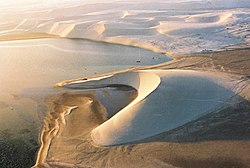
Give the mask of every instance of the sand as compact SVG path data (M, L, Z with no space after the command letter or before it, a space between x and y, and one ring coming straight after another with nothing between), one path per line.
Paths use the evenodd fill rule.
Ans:
M34 35L34 39L30 39L27 35L27 39L17 40L2 41L0 47L0 63L1 61L0 72L1 84L0 91L0 140L2 153L1 157L7 159L1 159L0 164L4 167L30 167L34 165L35 159L39 146L38 142L39 132L42 127L44 118L48 110L43 100L47 97L64 91L64 89L58 89L54 88L54 83L67 79L77 78L83 75L90 75L124 69L134 66L157 64L166 60L173 60L168 57L138 48L126 46L110 44L79 39L45 38L41 39ZM113 107L110 105L113 99L119 100L124 103L128 100L117 98L107 99L102 92L98 92L98 99L110 109L121 110L117 106ZM126 56L119 56L118 53L125 54ZM121 53L121 49L126 52ZM98 52L95 48L99 48ZM135 61L140 60L140 62Z
M28 34L13 34L0 36L0 41L7 41L22 40L34 39L49 38L59 38L59 36L51 34L41 33L33 33Z
M229 80L210 75L209 73L202 73L191 71L171 70L173 71L159 70L157 71L144 71L146 77L146 81L141 80L139 89L138 89L138 97L131 104L121 111L107 122L96 128L92 132L92 139L97 144L106 146L122 144L132 142L136 140L143 139L162 132L174 129L185 123L193 120L196 118L215 110L232 97L237 94L238 94L235 88L241 88L245 86L242 83L238 84L238 80L229 79ZM151 73L157 75L160 79L159 86L154 90L148 93L144 91L146 90L150 91L150 86L148 81L157 81L148 75ZM144 98L139 96L145 94ZM83 84L88 85L88 81ZM143 87L148 89L143 90Z
M250 103L250 94L249 78L250 74L249 49L249 24L250 8L248 0L230 0L226 2L221 0L197 1L148 1L144 3L127 0L129 1L91 2L78 2L73 5L68 3L53 6L47 5L9 8L1 7L0 22L0 41L23 40L45 38L53 38L74 40L85 39L96 41L141 47L162 54L170 55L174 60L160 65L146 66L132 68L91 77L79 76L75 73L67 72L61 76L64 81L54 81L53 74L50 81L59 88L40 89L45 85L37 80L26 83L30 85L26 90L22 90L22 96L10 93L20 85L24 85L21 81L5 83L11 91L3 89L1 96L6 102L0 102L0 115L7 120L0 123L3 129L10 124L16 129L15 136L7 129L0 132L2 138L0 142L1 156L0 165L16 167L31 165L37 145L30 137L34 138L37 126L42 123L36 162L33 167L132 167L189 167L193 168L208 167L249 167L250 163L249 148ZM70 75L74 74L73 80L65 80L65 74ZM39 83L39 88L30 88L35 83ZM40 75L31 77L43 81ZM28 120L26 114L31 114L32 118ZM7 118L12 118L16 120L8 122ZM61 51L69 52L64 47ZM46 102L41 98L46 95ZM39 112L32 116L34 110ZM28 126L29 129L21 129ZM9 73L0 73L4 75Z
M117 104L116 108L120 109L127 105L130 101L134 99L137 94L136 94L135 90L130 87L126 87L118 87L103 89L96 91L87 91L83 92L81 91L70 93L64 93L52 96L47 99L47 103L49 112L48 115L44 121L44 127L41 132L40 139L40 147L35 167L40 166L49 166L47 163L49 157L59 157L62 159L72 159L77 156L67 150L75 150L76 143L89 143L91 141L82 137L89 137L89 132L94 128L102 123L108 119L113 110L118 110L109 108L109 113L107 113L106 109L100 102L96 97L100 96L100 91L108 99L116 98L113 96L117 96L127 98Z
M143 71L122 73L100 79L100 78L82 81L70 83L64 85L69 88L82 88L80 89L95 88L116 85L127 85L135 88L138 92L137 98L126 107L120 111L111 119L93 130L91 134L94 142L98 145L108 146L131 142L137 140L146 138L164 131L171 130L183 124L203 115L215 110L229 99L239 94L237 90L245 87L245 83L236 77L231 77L224 74L216 75L212 73L203 73L198 71L182 70L149 70Z
M249 145L249 137L248 133L249 123L249 78L250 74L249 63L249 49L237 49L237 50L207 54L185 55L176 55L174 61L155 66L138 67L129 70L101 75L97 79L90 77L60 82L57 86L66 86L67 90L61 90L62 93L49 96L46 102L49 111L44 123L44 128L41 132L40 146L35 167L87 167L122 167L142 167L226 167L230 166L239 167L247 167L249 163L248 149ZM165 84L178 92L184 89L183 95L192 96L192 90L197 89L201 92L213 91L214 84L222 86L222 90L214 89L215 92L222 91L220 95L214 94L217 104L212 104L215 108L208 112L204 110L199 116L191 116L188 121L177 119L173 127L163 129L164 124L160 124L160 129L152 127L150 123L158 122L157 117L161 119L157 109L153 110L155 117L144 116L148 122L144 123L138 120L143 117L143 113L139 114L141 108L145 112L152 112L151 108L155 108L166 104L160 101L165 99L164 91L169 89L158 90ZM103 141L97 141L91 135L95 129L99 132L103 128L103 124L110 129L107 133L111 135L108 139L104 137ZM172 84L166 84L173 77L190 76L196 76L203 84L210 80L213 84L208 84L205 88L198 84L190 77L183 81L174 79ZM104 91L107 86L117 86L123 93L123 98L118 94L113 94L112 90ZM139 134L134 134L133 130L137 126L123 127L133 122L146 129L138 129ZM119 130L115 126L113 120L120 117L116 114L124 115L128 120L121 117L122 122L118 122ZM36 107L36 103L27 98L23 103L26 108L32 104ZM123 85L130 85L137 90L138 94L131 93L131 89L125 89ZM125 112L140 103L140 108L132 113ZM111 138L112 134L120 136L121 141ZM189 87L180 89L181 83L185 84L190 83ZM97 87L97 90L86 92L77 89L93 89ZM210 96L201 94L199 98L206 99ZM2 108L6 110L6 104L1 103ZM124 128L128 130L128 134L124 134ZM137 120L132 118L139 113ZM178 104L174 108L183 107ZM194 109L200 108L195 104ZM217 102L217 98L223 98Z
M176 58L174 61L157 67L151 67L149 71L137 70L115 74L99 80L90 79L91 85L85 85L89 82L85 80L66 81L61 84L70 88L85 89L89 87L93 88L95 83L101 87L116 83L121 84L121 79L126 83L133 80L124 80L125 77L136 76L131 74L139 72L158 72L172 72L166 69L184 69L178 73L188 72L192 74L199 73L204 84L204 77L213 80L233 92L231 97L231 92L228 97L224 97L226 101L220 103L218 107L209 112L194 118L168 131L163 132L153 136L148 135L148 129L155 129L149 125L154 122L155 118L151 116L149 120L144 123L136 119L129 121L142 124L144 129L139 129L139 133L146 132L147 136L140 137L139 140L129 141L122 141L123 145L115 145L113 138L107 139L112 144L105 144L106 147L99 146L98 141L93 141L92 130L96 130L100 131L104 124L108 126L110 132L114 126L111 121L125 113L121 108L115 110L120 115L112 115L108 117L107 113L109 112L105 106L109 104L92 97L92 105L85 105L81 110L78 108L65 117L69 124L63 125L63 130L61 135L52 139L50 148L43 162L37 165L46 165L52 167L141 167L231 167L247 167L250 163L250 158L248 153L249 141L248 129L250 123L249 118L250 100L249 89L249 62L248 58L249 50L245 49L209 54L199 54ZM79 97L73 94L56 95L57 98L63 106L68 106L67 99L74 103L69 106L73 106L79 101L89 102L88 98ZM140 109L144 112L140 114L138 110L132 111L141 115L146 111L157 106L147 105L151 100L150 97L157 93L157 89L145 97ZM213 65L207 61L201 62L202 58L214 58ZM117 132L124 137L124 131L118 127ZM209 85L204 88L201 88L204 92L207 88L212 93ZM125 104L131 103L137 99L135 97ZM139 135L132 133L129 138L132 138ZM113 107L116 106L115 99L112 99ZM93 104L100 103L95 105L95 110L90 108ZM172 86L178 88L181 82ZM197 85L192 87L187 89L197 89ZM95 95L94 93L88 93L88 97ZM157 114L158 110L154 110L152 115ZM93 115L83 115L82 113L90 113ZM163 101L165 99L158 96L159 100ZM104 97L110 95L103 92ZM219 96L225 96L228 94L219 94ZM138 87L138 97L140 94L140 90ZM135 114L130 113L129 118ZM96 117L101 119L98 123ZM124 78L119 79L119 74ZM117 124L122 125L120 120ZM119 80L115 79L116 74ZM233 68L239 66L243 68ZM136 128L136 124L131 128ZM222 65L224 68L218 68ZM181 107L179 104L175 107ZM145 116L149 117L150 113ZM111 117L107 122L106 120Z
M244 44L249 46L249 4L247 0L232 0L225 2L220 0L200 1L168 1L158 0L156 4L155 1L148 1L144 3L140 3L140 1L119 1L99 2L88 1L75 3L75 5L69 4L64 4L49 6L46 4L34 7L22 7L16 8L13 14L13 8L2 8L0 30L0 36L13 37L24 33L33 34L44 34L58 37L91 39L96 41L100 41L135 46L152 50L159 53L178 54L183 54L201 52L207 52L225 50L222 48L234 45L239 45ZM16 17L17 12L19 17Z

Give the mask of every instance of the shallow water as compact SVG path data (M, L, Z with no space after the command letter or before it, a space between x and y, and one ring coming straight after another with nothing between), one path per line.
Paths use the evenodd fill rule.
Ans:
M111 44L82 40L60 39L38 39L34 40L15 41L7 42L0 42L0 60L1 64L0 69L0 78L2 79L1 88L6 87L13 89L13 83L18 81L19 84L28 87L34 87L34 85L52 85L63 80L84 76L104 73L128 68L138 66L159 64L170 60L170 58L164 55L154 53L150 51L138 48L120 45Z
M0 160L0 165L16 167L28 167L34 164L35 154L37 150L38 146L37 142L38 136L44 117L47 112L47 108L44 104L45 98L57 93L68 92L68 90L53 88L53 85L64 80L125 69L136 66L151 65L162 63L171 60L164 55L154 53L150 51L133 47L82 40L60 39L37 39L35 40L26 40L3 42L0 43L0 131L0 148L3 158L9 158L4 160Z

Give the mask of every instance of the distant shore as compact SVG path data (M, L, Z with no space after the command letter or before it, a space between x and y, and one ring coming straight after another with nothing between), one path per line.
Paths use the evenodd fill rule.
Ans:
M35 39L50 38L58 38L61 36L55 35L44 33L29 33L25 34L25 33L23 34L18 34L2 35L0 37L0 42L3 41L8 41L23 40Z

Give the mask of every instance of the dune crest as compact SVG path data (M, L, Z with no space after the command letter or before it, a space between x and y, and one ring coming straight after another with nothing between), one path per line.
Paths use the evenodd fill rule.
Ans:
M81 82L65 83L64 86L72 88L92 88L105 87L115 85L126 85L134 87L138 92L138 96L136 99L110 119L96 128L91 133L91 137L95 144L102 146L118 145L143 139L160 133L174 129L186 123L194 120L219 108L229 99L236 94L234 89L235 82L226 77L209 73L186 70L143 70L145 71L129 72L118 74L102 79L91 79L90 81L86 80Z
M55 34L60 36L61 37L67 37L68 34L74 30L75 26L75 24L69 23L55 23L50 30L49 34Z
M133 46L169 54L183 54L201 52L225 50L226 47L242 44L249 46L249 19L250 13L248 8L249 4L247 0L231 0L226 2L221 0L211 0L209 1L164 1L141 3L136 2L132 4L129 2L123 2L122 5L118 2L108 2L104 5L100 3L95 4L96 10L83 2L77 4L73 6L60 6L50 9L24 9L20 11L18 18L10 12L3 10L1 23L0 26L0 36L28 33L30 34L39 33L44 33L69 38L80 38Z
M186 19L185 20L186 22L201 23L221 23L225 21L230 18L230 17L234 15L233 14L232 12L221 12L223 13L218 13L212 14L214 13L208 13L196 15L193 15L189 17Z

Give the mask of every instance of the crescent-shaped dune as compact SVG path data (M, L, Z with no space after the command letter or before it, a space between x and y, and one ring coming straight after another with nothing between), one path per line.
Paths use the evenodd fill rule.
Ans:
M229 18L233 16L233 13L229 12L225 12L223 13L215 13L217 14L210 13L195 15L191 16L184 20L187 22L202 23L220 23L224 22L231 19Z
M235 95L233 87L235 84L228 78L221 75L217 75L209 73L187 70L152 70L146 71L128 72L105 77L106 78L101 78L66 84L65 87L80 88L90 88L105 87L115 85L128 85L133 87L138 90L138 95L136 99L110 119L91 131L91 136L95 144L103 146L118 145L140 140L167 131L174 129L203 115L216 110L220 107L230 98Z

